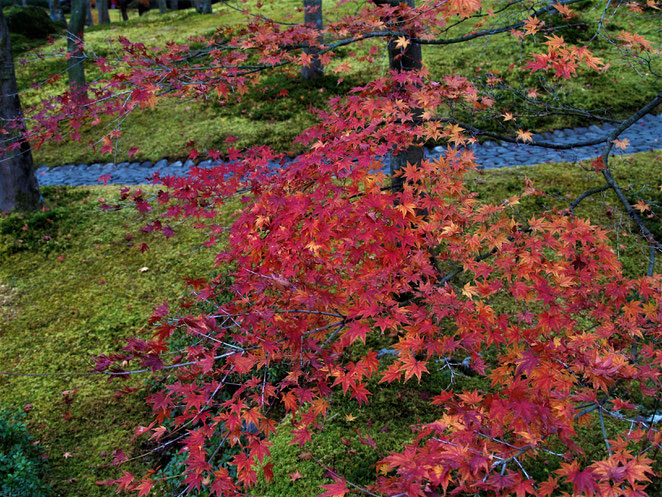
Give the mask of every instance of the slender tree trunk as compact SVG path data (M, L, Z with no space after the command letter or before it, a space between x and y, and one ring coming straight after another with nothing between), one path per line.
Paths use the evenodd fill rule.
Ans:
M72 90L82 90L85 86L85 82L84 63L85 57L82 45L84 37L84 25L86 14L86 4L89 5L88 0L71 0L71 11L70 20L68 28L69 34L67 48L70 55L68 69L69 83Z
M27 0L22 0L22 6L27 6Z
M128 5L128 0L118 0L118 6L120 9L123 22L128 20L128 15L127 11Z
M150 9L150 5L149 0L139 0L138 3L138 10L139 16L141 16Z
M0 124L7 134L3 134L0 143L0 212L8 212L15 209L26 210L39 208L41 203L38 185L34 172L33 160L29 143L23 139L24 124L15 75L9 32L3 12L0 7ZM18 142L21 146L12 150L1 150L6 146Z
M108 6L108 0L97 0L98 20L99 24L105 24L110 23L109 13Z
M174 11L179 10L179 4L178 0L169 0L170 8L170 9Z
M303 0L304 8L304 20L305 24L314 26L321 34L316 38L318 43L322 43L323 39L321 32L323 28L322 0ZM312 55L312 60L309 66L302 67L301 74L303 79L308 80L315 80L323 76L323 68L320 59L318 55L319 51L319 47L306 47L303 51L307 54Z
M391 70L400 72L407 71L418 70L422 68L422 53L420 44L411 42L404 49L396 47L396 40L391 40L388 44L387 48L389 57L389 65ZM395 154L391 154L390 161L390 170L392 181L392 186L395 191L402 191L404 179L401 177L395 177L395 173L401 169L407 166L407 162L413 165L418 165L422 162L424 155L424 151L423 146L413 145L406 150ZM398 5L403 3L411 7L415 7L415 0L376 0L375 3L382 4ZM398 18L386 20L390 22L394 31L399 31L402 21ZM420 119L421 112L420 109L413 109L414 119L414 124Z
M49 10L51 19L58 22L66 22L62 8L60 4L60 0L49 0Z
M93 26L94 24L93 16L92 15L91 4L90 0L85 0L85 25L89 26Z
M167 11L167 5L166 0L157 0L157 2L160 14L165 14Z

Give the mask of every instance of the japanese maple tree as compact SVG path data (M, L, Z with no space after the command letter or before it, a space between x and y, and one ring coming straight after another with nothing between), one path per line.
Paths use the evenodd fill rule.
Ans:
M533 141L532 133L522 129L500 134L479 126L497 116L509 121L516 110L495 108L501 91L508 91L539 112L592 113L588 110L554 107L529 89L504 88L498 73L478 82L452 73L434 81L422 58L421 45L450 45L500 35L544 45L521 65L559 84L581 71L608 70L590 42L577 47L543 28L551 16L573 19L576 0L555 3L452 1L415 3L410 0L360 3L355 14L320 25L283 24L250 12L247 25L220 29L202 51L171 45L159 51L124 39L123 69L97 59L109 75L75 100L66 94L46 104L31 132L33 142L53 138L109 113L117 117L155 104L162 93L230 102L259 84L265 70L300 70L301 66L329 67L338 48L377 39L386 40L390 69L318 111L319 122L296 140L306 150L283 168L275 167L283 157L263 145L244 150L191 150L191 157L224 158L211 168L194 167L186 178L155 176L159 194L125 190L124 195L140 212L163 212L144 229L171 235L173 223L188 220L208 234L208 248L219 247L216 278L192 281L189 314L172 314L166 304L153 311L151 339L131 338L122 352L98 358L97 369L125 376L129 363L163 376L160 389L147 398L155 417L137 432L158 440L172 433L187 456L183 490L208 489L212 495L247 495L260 476L271 479L270 440L279 420L269 415L275 407L292 416L292 443L304 447L323 426L335 392L367 405L377 385L418 381L440 363L465 365L492 385L484 390L431 392L430 405L437 421L417 426L414 440L378 462L379 478L367 489L338 476L319 492L328 497L354 492L390 496L459 495L647 495L661 436L647 407L659 400L662 357L662 279L655 272L656 253L662 248L640 216L651 205L632 205L610 171L609 157L621 133L662 101L660 93L593 144L604 144L604 154L593 162L605 185L587 191L561 212L542 212L526 220L516 216L520 198L542 194L533 183L522 184L522 192L497 205L483 203L466 187L465 175L477 166L467 144L482 134L510 141ZM574 215L574 208L589 196L612 189L637 228L650 257L645 276L626 278L606 231ZM655 76L657 50L644 36L624 31L615 35L604 27L613 6L596 2L605 14L595 26L595 39L615 44L631 64L646 66ZM602 422L605 451L588 461L578 443L578 428L593 416ZM159 480L159 474L125 475L108 483L146 496ZM531 476L531 465L549 453L564 460L540 482ZM239 198L243 204L230 227L219 222L222 206ZM434 141L448 146L438 159L425 160L422 145ZM656 3L619 5L656 18ZM603 426L605 417L619 420L620 432L609 436ZM172 360L171 338L191 338ZM103 150L111 152L118 130L101 138ZM376 343L388 343L395 353L384 356L374 349ZM562 145L534 140L538 146L568 148L582 144ZM369 50L365 60L376 61L379 50ZM387 155L391 170L383 172Z

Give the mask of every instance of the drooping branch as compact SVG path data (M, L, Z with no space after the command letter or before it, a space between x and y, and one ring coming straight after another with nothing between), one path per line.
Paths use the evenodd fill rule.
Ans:
M444 39L417 39L414 40L422 45L447 45L466 42L474 39L498 34L511 31L522 27L526 24L523 20L510 25L476 32L454 38ZM550 6L533 11L530 15L532 17L537 17L554 11L555 7L551 5ZM576 3L582 2L585 0L568 0L566 1L560 1L555 5L565 6Z
M662 243L656 240L653 234L646 226L625 195L622 189L611 173L608 162L609 156L613 143L618 137L622 133L636 122L641 117L656 108L662 101L662 93L660 93L646 105L633 114L612 132L607 138L607 142L602 157L605 166L602 173L607 183L613 190L629 216L636 224L645 240L653 247L657 250L662 251Z
M585 199L595 194L603 192L610 189L612 187L609 185L603 185L598 187L593 188L586 191L581 194L570 204L569 209L572 214L574 214L574 209Z

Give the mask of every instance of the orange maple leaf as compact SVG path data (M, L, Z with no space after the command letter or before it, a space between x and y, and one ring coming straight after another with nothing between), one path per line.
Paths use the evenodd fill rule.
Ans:
M527 20L523 22L526 35L532 35L538 32L542 27L545 23L534 16L534 17L529 16Z
M403 362L403 367L401 367L405 374L405 381L409 380L412 376L416 376L420 384L420 382L422 373L427 373L429 372L426 367L426 361L419 361L415 360L412 356L408 356Z
M630 144L628 137L623 139L619 139L613 140L614 145L618 148L625 150Z
M521 129L520 129L516 131L517 137L517 139L522 141L523 142L533 142L532 133L531 131L525 131Z
M537 90L535 89L531 89L527 92L527 96L530 98L537 98L539 95Z
M299 63L303 66L308 68L311 64L313 59L312 55L308 53L303 52L300 54Z
M567 5L562 5L557 3L552 6L562 15L564 19L570 19L577 16L576 15Z
M552 35L545 38L548 40L544 44L548 46L550 51L562 49L566 44L565 39L561 36Z
M635 204L634 203L633 207L643 213L644 212L650 209L650 205L646 203L642 200L640 200Z
M396 39L396 48L405 49L406 49L410 42L405 36L401 36Z
M304 476L297 470L287 475L290 477L290 481L292 482L297 481L297 480L302 478Z
M641 35L635 34L625 31L621 31L618 36L619 39L623 41L626 47L631 48L636 51L650 51L652 48L651 43L647 40Z

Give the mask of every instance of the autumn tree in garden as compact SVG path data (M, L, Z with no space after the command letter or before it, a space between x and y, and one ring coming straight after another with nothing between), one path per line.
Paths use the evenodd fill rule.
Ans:
M594 174L601 174L605 185L585 191L562 212L542 212L524 220L516 207L522 199L542 195L536 184L524 184L520 193L497 205L483 203L467 188L466 175L477 166L466 144L482 134L510 141L533 141L531 131L509 128L515 109L499 107L504 94L519 100L521 112L564 113L607 118L593 109L571 108L551 97L548 101L526 87L508 87L498 73L475 81L452 73L433 81L420 47L443 47L506 35L528 50L521 65L555 96L578 71L609 71L599 56L600 47L618 47L627 62L659 79L657 50L644 35L605 28L614 14L609 3L595 3L601 14L587 43L576 45L545 29L545 22L576 16L577 1L529 5L518 2L481 3L477 0L421 3L381 1L363 4L325 24L320 47L318 26L284 24L250 12L246 26L223 29L202 50L172 45L158 52L124 39L122 67L113 69L105 59L96 62L109 76L98 83L85 115L66 97L39 114L30 136L34 143L62 133L71 119L77 127L107 114L117 117L155 105L163 94L230 101L259 86L264 71L289 70L294 74L312 63L311 46L323 67L330 68L337 49L385 41L389 69L318 111L319 122L296 139L305 152L277 171L282 156L259 144L241 153L229 144L227 150L190 150L191 157L224 158L212 168L194 167L187 178L155 177L158 194L126 190L122 195L142 213L162 212L144 228L171 236L174 225L189 220L209 237L204 246L218 248L216 278L190 281L191 299L182 316L161 305L152 314L153 337L129 339L123 351L97 359L97 369L121 376L146 369L160 377L158 390L146 398L155 416L136 432L160 443L176 443L186 456L182 493L206 488L212 495L248 495L259 477L269 480L278 461L269 459L276 412L290 414L292 443L305 450L343 395L364 406L380 387L420 380L434 369L466 367L489 385L483 389L430 391L430 410L437 420L416 425L413 440L379 460L375 482L363 489L339 474L319 492L328 497L357 493L391 496L443 495L656 495L649 488L662 435L652 421L661 392L662 280L654 270L661 247L611 172L609 157L622 132L662 102L657 94L594 143L604 145L603 155L593 161ZM612 191L647 249L646 274L627 278L604 230L574 215L574 209L592 195ZM104 483L145 496L164 478L156 470L147 475L126 474ZM584 455L578 432L590 419L598 419L605 448L601 454ZM621 6L616 15L646 12L655 27L656 3ZM226 202L240 199L242 207L229 227L219 219ZM428 142L444 143L447 149L435 160L424 159L422 146ZM373 44L356 56L372 65L383 55L384 47ZM544 457L559 459L541 479L532 471ZM101 139L102 152L113 152L110 133ZM578 147L535 140L538 147ZM499 118L503 132L482 126ZM344 61L333 69L342 73Z

